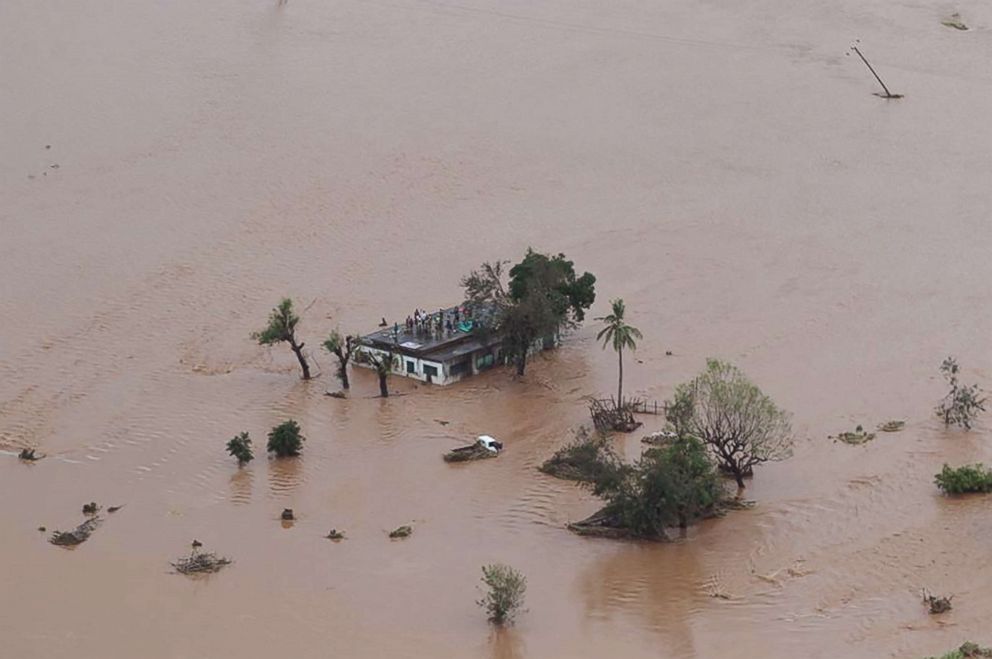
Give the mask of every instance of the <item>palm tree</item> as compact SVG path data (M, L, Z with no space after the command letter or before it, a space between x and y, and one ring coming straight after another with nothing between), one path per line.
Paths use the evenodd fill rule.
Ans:
M611 300L612 313L604 317L600 317L595 319L603 322L604 326L597 335L597 340L603 340L603 349L611 345L618 355L619 365L619 372L617 406L621 407L623 403L622 393L623 387L623 351L626 347L631 350L636 350L636 339L643 339L641 331L625 323L624 319L625 311L625 305L623 299Z

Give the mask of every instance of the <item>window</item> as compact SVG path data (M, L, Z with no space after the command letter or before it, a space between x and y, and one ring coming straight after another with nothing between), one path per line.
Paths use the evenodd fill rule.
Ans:
M488 354L478 357L476 361L476 366L478 370L484 370L492 367L494 363L494 356L492 353L488 353Z
M411 360L406 360L406 372L409 374L416 374L416 362Z
M470 367L470 360L465 360L457 363L452 364L449 371L452 376L459 375L468 371Z
M429 365L425 364L423 367L424 375L430 377L437 377L438 373L438 369L434 366Z

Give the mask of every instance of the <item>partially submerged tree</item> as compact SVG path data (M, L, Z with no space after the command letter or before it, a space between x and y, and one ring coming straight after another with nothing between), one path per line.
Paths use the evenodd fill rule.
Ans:
M486 611L489 621L497 625L512 624L516 616L522 608L526 590L526 576L510 566L499 564L482 566L482 581L487 589L482 599L477 602Z
M333 330L323 344L326 350L336 356L338 360L338 366L336 374L340 381L343 389L348 390L350 386L347 367L359 343L356 337L350 335L343 337L338 330Z
M250 462L254 456L251 446L252 442L248 432L241 432L229 441L226 446L227 450L230 455L238 460L239 466L242 466Z
M280 303L270 314L268 326L262 331L253 333L252 337L261 345L271 345L281 342L287 342L298 359L302 372L304 380L311 379L309 365L303 353L304 342L297 343L295 329L300 319L293 309L293 303L291 299L285 297Z
M595 277L587 272L580 276L576 275L573 262L567 260L562 253L553 257L529 249L524 259L510 269L508 282L504 282L506 262L484 263L461 280L467 302L474 307L490 309L495 322L491 329L502 334L504 355L515 363L518 375L525 374L528 353L539 341L556 338L562 330L575 326L583 320L585 311L595 301Z
M387 376L397 367L398 361L397 357L391 352L373 351L369 350L364 352L364 357L377 373L381 397L388 397L389 393L388 389Z
M619 298L611 301L612 313L595 319L603 322L604 326L597 335L597 340L602 340L604 349L611 345L618 355L618 384L617 405L623 407L623 350L627 349L632 351L636 350L636 340L643 338L639 329L625 323L625 305L623 299Z
M707 369L693 380L676 387L674 399L668 406L667 417L677 433L696 437L710 448L722 469L733 475L739 488L745 488L744 478L752 474L753 467L769 461L785 459L791 455L792 443L789 415L781 409L737 368L725 362L710 359L707 364Z
M273 428L268 434L267 451L274 453L278 457L293 457L298 456L302 448L302 443L306 440L301 434L300 427L295 420L288 420Z
M947 427L954 424L969 430L979 413L985 410L986 400L978 384L964 385L959 383L958 378L960 368L955 358L949 357L942 362L940 370L950 388L948 393L935 408L936 415L941 418Z
M629 531L632 536L647 538L667 538L666 528L677 526L684 529L693 522L715 512L725 495L721 481L704 445L692 436L676 438L666 447L648 450L635 465L615 465L602 471L604 477L595 485L594 492L608 502L601 514L613 525Z

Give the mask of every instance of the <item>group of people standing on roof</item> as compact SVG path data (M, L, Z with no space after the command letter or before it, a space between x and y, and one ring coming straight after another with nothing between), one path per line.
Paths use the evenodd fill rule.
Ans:
M436 312L430 313L422 309L418 309L411 315L406 318L406 332L418 334L429 334L438 336L444 333L450 334L459 329L465 330L466 325L470 326L471 314L465 307L456 307L448 310L440 309Z

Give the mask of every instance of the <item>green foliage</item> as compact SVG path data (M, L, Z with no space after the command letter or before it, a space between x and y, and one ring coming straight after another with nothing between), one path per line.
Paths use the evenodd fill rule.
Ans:
M677 387L672 401L668 404L667 419L680 435L688 435L698 438L711 449L720 467L733 475L739 487L744 488L744 477L751 474L753 467L768 461L785 459L791 455L792 442L789 415L781 409L737 368L727 363L712 359L707 361L707 369L693 380Z
M968 659L984 657L992 657L992 648L984 648L972 642L966 642L957 649L943 655L938 659ZM927 659L937 659L934 656Z
M268 435L267 451L275 453L277 457L291 457L298 456L302 448L302 444L306 439L301 435L300 428L297 422L293 420L288 420L273 428Z
M465 299L470 305L478 307L493 306L500 308L507 306L509 299L503 280L505 267L510 262L506 261L498 261L494 262L484 262L478 270L474 270L461 279L461 285L465 291Z
M230 455L238 460L239 466L243 466L249 462L254 458L253 452L251 447L252 443L248 432L242 432L229 440L226 446L227 450Z
M575 276L574 262L567 260L563 253L553 257L536 252L529 248L523 260L510 269L509 295L513 301L518 302L532 295L538 295L546 299L559 323L584 321L584 312L595 302L595 276L587 272L580 277Z
M486 612L490 621L496 625L511 624L523 606L526 589L526 578L520 572L509 566L498 564L482 566L482 581L487 589L483 598L477 602Z
M636 328L625 323L625 304L622 298L611 301L612 314L595 319L603 322L604 326L597 335L597 340L602 340L604 349L611 344L615 351L620 352L625 349L636 350L636 340L643 338L642 333Z
M285 297L280 303L270 314L268 326L260 332L254 332L251 336L261 345L270 345L281 342L289 343L300 364L304 381L310 379L309 365L303 353L304 343L297 343L295 335L295 329L300 319L294 312L292 300Z
M935 413L942 419L946 426L957 425L969 430L980 412L985 410L986 397L981 396L981 390L977 384L967 385L961 385L958 380L960 368L954 357L948 357L941 364L940 371L947 381L950 388L948 393L935 409Z
M700 518L712 512L725 497L722 483L704 445L697 439L687 436L676 439L669 445L662 448L648 450L634 466L610 464L601 472L606 476L596 483L594 492L608 502L605 511L621 527L629 529L634 535L647 538L666 537L665 528L675 526L685 527Z
M293 303L291 299L285 297L276 308L270 313L268 326L262 331L253 333L252 337L261 345L270 345L280 342L289 342L294 341L296 326L300 320L293 310Z
M539 340L557 335L563 328L573 327L583 320L585 312L595 301L595 277L588 272L577 278L573 262L566 260L562 254L552 257L529 250L524 259L509 270L509 281L506 285L503 280L507 262L484 263L461 280L467 302L471 305L491 309L494 314L493 330L503 336L503 353L516 362L518 375L524 373L528 351Z
M616 472L616 466L620 462L605 436L600 433L592 433L584 426L578 429L573 440L556 451L553 456L544 462L538 469L542 472L559 478L592 484L604 482Z
M945 463L941 472L935 475L935 483L942 491L948 494L983 493L992 492L992 471L981 464L966 465L958 468L952 468Z
M338 360L338 368L336 374L340 381L343 389L350 389L350 384L347 370L347 366L353 355L354 351L358 345L356 337L350 336L342 336L336 328L330 333L328 337L323 343L325 349L336 356Z

